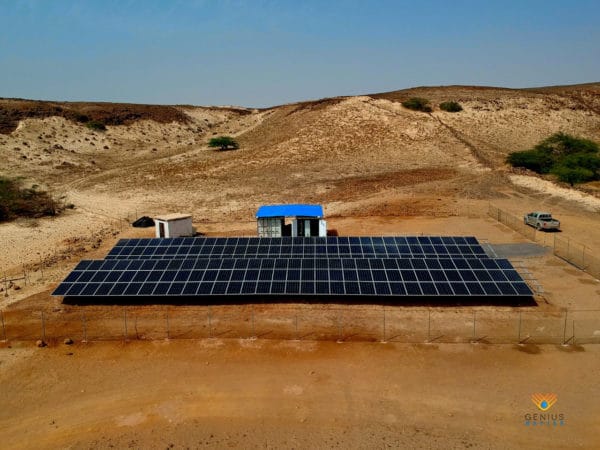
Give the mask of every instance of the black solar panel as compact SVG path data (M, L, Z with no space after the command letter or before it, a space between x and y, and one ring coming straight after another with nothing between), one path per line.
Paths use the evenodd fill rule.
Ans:
M532 296L531 290L506 259L449 258L432 260L420 258L303 258L299 259L273 258L227 258L197 259L148 260L133 259L125 260L82 260L52 294L70 297L123 297L158 296L177 297L181 296L258 295L375 296Z
M209 258L275 258L279 257L330 258L349 257L354 258L393 257L422 258L451 257L457 256L464 257L488 258L485 252L475 237L433 237L423 236L391 237L320 237L298 238L287 237L277 238L191 238L155 239L121 239L107 255L107 259L178 259L204 257Z

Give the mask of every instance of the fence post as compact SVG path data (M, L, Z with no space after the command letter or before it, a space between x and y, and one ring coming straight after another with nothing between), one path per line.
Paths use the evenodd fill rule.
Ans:
M124 310L124 340L127 341L128 332L127 327L127 311L125 307Z
M566 336L567 320L568 310L565 311L564 321L563 338L563 345L566 345Z
M428 333L427 342L428 344L431 340L431 336L430 334L431 328L431 311L429 308L428 313Z
M82 330L83 338L82 342L87 342L87 326L86 321L85 312L82 312L81 316L82 322Z
M167 306L165 315L166 317L166 328L167 340L171 339L170 338L170 329L169 314L169 310Z
M519 311L519 315L518 330L518 342L520 345L521 341L521 336L522 318L522 313L523 312Z
M296 340L299 340L298 325L298 313L296 310L295 319L295 332Z
M45 322L45 318L43 310L42 309L41 313L42 335L42 341L44 341L45 343L46 337Z
M343 331L342 327L341 310L339 310L338 313L338 340L337 342L339 343L343 342Z
M254 339L256 338L255 331L254 311L254 310L253 306L251 306L251 334L250 339Z
M7 339L5 325L3 313L4 312L0 310L0 318L2 325L3 337L3 341L7 341Z
M385 306L383 306L382 323L382 343L386 343L386 311Z
M572 323L572 341L573 345L576 345L575 330L575 320L573 320Z

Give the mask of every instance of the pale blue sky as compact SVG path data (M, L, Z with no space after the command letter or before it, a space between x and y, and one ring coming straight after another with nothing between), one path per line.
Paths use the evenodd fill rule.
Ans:
M466 84L521 87L600 81L600 1L576 0L503 0L339 1L145 0L0 0L0 97L20 97L38 99L108 101L145 103L214 105L229 104L260 107L307 99L378 92L425 85Z

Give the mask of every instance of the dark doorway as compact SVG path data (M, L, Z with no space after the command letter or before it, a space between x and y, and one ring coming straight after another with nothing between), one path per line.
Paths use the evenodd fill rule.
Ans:
M290 224L282 224L282 236L291 236L292 234L292 225Z
M319 219L297 219L298 229L298 236L303 237L307 236L306 232L308 231L309 236L319 236Z
M310 235L313 236L319 236L319 220L317 219L311 219L310 222Z

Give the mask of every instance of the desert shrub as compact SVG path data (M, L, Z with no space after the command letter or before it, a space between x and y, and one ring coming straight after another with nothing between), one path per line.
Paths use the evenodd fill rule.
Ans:
M560 181L567 182L572 186L576 183L581 183L591 181L595 178L593 171L580 167L575 168L571 168L564 166L559 166L552 169L552 173L556 175Z
M453 101L450 101L446 102L441 102L439 106L441 110L448 112L459 112L463 110L462 106L457 102Z
M73 117L74 120L80 123L86 123L90 121L91 120L87 115L80 113L74 113L72 117Z
M422 98L418 97L414 97L402 102L402 106L409 109L417 111L426 112L431 112L432 110L429 100Z
M535 146L534 149L551 154L556 157L561 157L577 153L597 153L600 149L597 143L590 140L576 137L565 133L559 132L545 139Z
M97 121L93 120L89 120L86 124L87 127L93 130L98 131L106 131L106 127L104 123Z
M598 175L600 171L600 157L598 154L590 153L576 153L568 155L561 159L560 165L569 168L574 168L583 167L591 171L596 175Z
M238 142L233 138L229 136L218 136L220 137L211 138L208 144L209 147L214 148L218 148L221 150L236 149L240 148Z
M545 139L529 150L514 152L508 155L507 162L515 167L523 167L542 174L551 173L557 176L559 180L566 182L572 185L579 183L600 179L600 166L599 145L590 140L579 138L563 133L557 133Z
M14 219L18 217L30 217L53 216L59 213L60 209L57 202L48 192L41 190L36 186L29 187L25 187L21 178L14 178L0 177L0 221L5 221Z
M511 153L507 158L508 163L515 167L523 167L538 173L549 173L555 163L552 156L544 152L536 150L526 150L528 151L515 152Z

